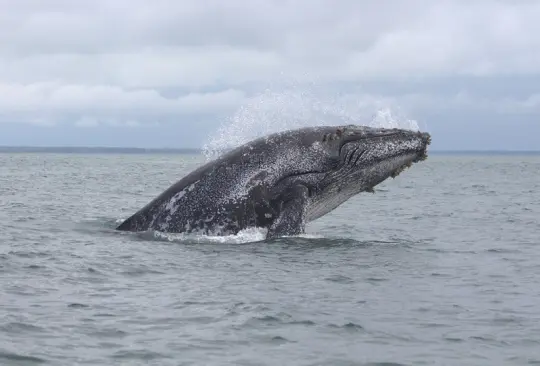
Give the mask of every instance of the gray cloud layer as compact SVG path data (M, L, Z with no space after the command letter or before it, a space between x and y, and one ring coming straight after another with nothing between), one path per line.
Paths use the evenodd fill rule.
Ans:
M0 121L24 124L47 125L69 124L84 127L104 125L138 126L165 122L187 127L195 116L208 116L219 124L219 119L232 114L259 90L273 80L292 78L301 83L314 81L361 103L377 101L371 105L401 105L413 117L440 131L463 125L463 117L470 128L531 126L530 120L540 117L540 91L533 85L540 85L540 1L470 0L387 0L374 1L350 0L258 0L244 1L146 0L84 1L62 0L0 0Z

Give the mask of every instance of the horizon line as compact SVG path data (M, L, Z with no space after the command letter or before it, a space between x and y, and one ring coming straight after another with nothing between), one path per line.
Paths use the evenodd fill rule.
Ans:
M88 152L127 152L150 153L162 152L177 153L201 153L203 150L202 146L197 148L193 147L138 147L134 146L130 147L110 146L90 146L80 145L76 146L64 145L0 145L0 153L5 153L10 152L14 153L19 152L63 152L67 153ZM526 150L504 149L430 149L429 153L450 153L454 154L459 153L520 153L539 154L540 150Z

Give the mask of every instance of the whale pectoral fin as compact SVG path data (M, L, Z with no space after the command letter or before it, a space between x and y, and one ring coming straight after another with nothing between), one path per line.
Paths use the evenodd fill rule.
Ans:
M270 202L270 198L269 193L266 187L261 186L257 186L251 191L250 196L250 200L252 204L255 215L256 226L263 227L269 227L272 223L276 216L276 212L272 206Z
M288 236L302 234L305 230L305 210L309 191L307 187L303 185L296 185L286 191L281 197L281 201L279 214L269 228L266 238L269 239L281 236Z

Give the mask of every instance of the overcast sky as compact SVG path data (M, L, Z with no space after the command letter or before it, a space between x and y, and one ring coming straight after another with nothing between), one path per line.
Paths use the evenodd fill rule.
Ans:
M248 0L0 0L0 145L66 145L168 147L199 147L221 135L226 140L260 134L297 125L348 123L411 126L415 124L433 134L433 149L540 149L540 1L534 0Z

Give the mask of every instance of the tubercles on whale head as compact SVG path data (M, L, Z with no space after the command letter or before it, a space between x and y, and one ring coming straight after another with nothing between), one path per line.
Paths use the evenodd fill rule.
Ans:
M337 156L339 161L334 170L328 173L326 179L330 185L340 185L339 190L362 191L372 192L374 186L391 177L395 177L414 163L425 160L427 156L427 148L431 142L430 133L393 128L378 128L362 126L349 125L340 127L334 131L326 132L322 138L323 144Z

